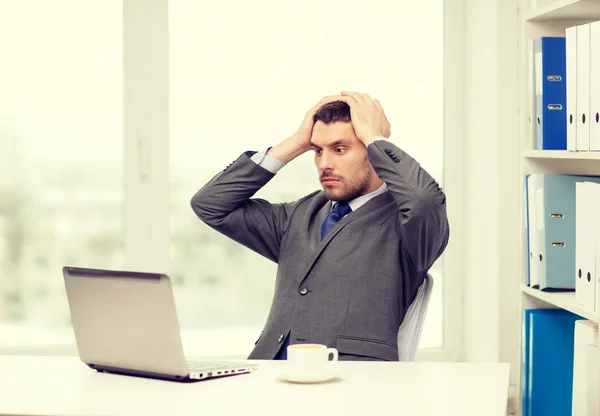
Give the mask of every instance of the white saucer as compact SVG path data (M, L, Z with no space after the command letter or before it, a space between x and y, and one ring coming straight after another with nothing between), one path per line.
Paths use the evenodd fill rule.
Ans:
M294 383L319 383L329 381L337 377L337 372L335 368L327 369L323 369L323 371L316 373L302 373L290 371L286 366L279 372L278 378L282 380Z

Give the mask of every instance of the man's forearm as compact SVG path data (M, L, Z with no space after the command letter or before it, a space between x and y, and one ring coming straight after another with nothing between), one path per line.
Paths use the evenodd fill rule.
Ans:
M306 152L308 149L299 147L296 140L291 137L272 147L268 150L267 154L272 157L286 164Z

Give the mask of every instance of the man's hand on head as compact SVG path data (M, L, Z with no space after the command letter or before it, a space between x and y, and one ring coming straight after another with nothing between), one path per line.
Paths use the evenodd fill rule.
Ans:
M310 150L311 146L310 144L314 125L313 119L316 113L321 107L330 102L343 100L343 97L340 95L334 95L330 96L325 96L306 113L304 118L297 132L293 136L299 146L305 148L306 150Z
M311 141L314 124L313 118L317 111L324 105L333 101L344 101L343 95L334 95L332 96L325 96L306 113L303 120L298 129L295 133L277 145L271 148L267 153L282 162L287 163L311 149Z
M340 100L346 102L350 107L352 124L358 139L361 140L366 147L378 136L389 138L391 134L391 126L378 99L373 99L367 94L348 91L341 91L342 97Z

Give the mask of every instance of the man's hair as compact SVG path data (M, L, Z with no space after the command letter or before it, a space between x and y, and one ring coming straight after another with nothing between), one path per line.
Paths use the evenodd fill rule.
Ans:
M313 122L321 121L326 124L337 122L339 121L344 122L351 122L350 108L348 104L342 101L334 101L328 103L324 105L317 111L313 117Z

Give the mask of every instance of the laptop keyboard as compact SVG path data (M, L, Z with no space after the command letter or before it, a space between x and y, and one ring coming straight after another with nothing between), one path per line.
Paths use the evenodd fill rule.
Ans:
M219 370L229 368L233 367L230 365L225 365L207 362L208 363L198 362L187 362L188 370L195 372L207 370Z

